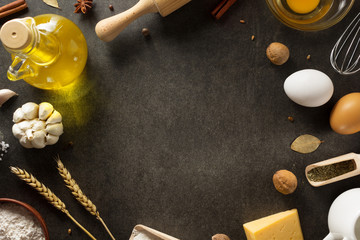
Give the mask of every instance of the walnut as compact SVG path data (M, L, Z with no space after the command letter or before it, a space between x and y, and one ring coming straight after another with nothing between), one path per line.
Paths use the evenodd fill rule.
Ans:
M278 170L273 176L273 182L276 189L281 193L285 195L293 193L297 187L297 179L295 175L291 172L287 170Z
M266 50L266 54L268 58L273 64L277 65L281 65L285 63L289 58L290 55L288 47L281 43L277 42L273 42L268 46Z
M212 235L212 240L230 240L230 239L227 235L223 234L217 234L213 236Z

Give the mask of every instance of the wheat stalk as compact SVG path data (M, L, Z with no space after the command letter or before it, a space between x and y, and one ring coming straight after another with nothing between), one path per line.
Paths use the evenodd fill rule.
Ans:
M80 224L71 216L69 212L66 208L66 206L53 192L42 183L36 179L33 175L28 173L26 170L18 168L19 167L10 167L11 172L16 175L22 180L32 187L36 190L43 196L44 196L46 200L56 208L67 215L70 219L86 233L91 239L96 240L92 234L91 234Z
M112 239L112 240L116 240L112 234L103 220L100 216L100 214L96 207L92 202L82 191L79 186L76 182L72 177L70 173L61 161L58 155L55 159L57 163L58 167L59 174L60 174L64 181L66 186L69 188L72 194L80 204L84 206L86 210L96 217L102 224Z

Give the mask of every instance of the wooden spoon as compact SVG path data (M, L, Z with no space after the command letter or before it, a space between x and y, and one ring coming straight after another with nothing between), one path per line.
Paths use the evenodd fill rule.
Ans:
M139 224L134 227L134 229L140 232L146 233L150 233L150 234L155 236L164 240L180 240L178 239L173 237L166 234L153 229L143 225ZM135 236L132 234L129 240L133 240Z
M305 170L305 174L308 181L312 186L317 187L321 186L335 182L349 178L360 174L360 155L358 154L353 153L350 153L343 155L333 158L319 162L312 164L307 166ZM348 160L353 160L355 167L355 169L351 171L324 181L313 181L308 178L308 172L313 169L317 167L319 167L329 165L346 161L350 161Z

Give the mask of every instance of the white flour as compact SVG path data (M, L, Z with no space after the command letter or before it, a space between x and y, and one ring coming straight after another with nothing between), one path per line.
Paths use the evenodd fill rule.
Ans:
M132 235L135 237L132 239L137 240L164 240L160 238L153 235L152 234L139 231L138 231L134 229L132 233Z
M30 211L23 207L13 203L0 203L0 240L45 240L44 234L40 224L38 220L34 217Z

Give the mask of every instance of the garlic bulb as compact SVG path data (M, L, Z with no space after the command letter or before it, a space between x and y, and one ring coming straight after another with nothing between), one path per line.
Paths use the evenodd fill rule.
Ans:
M13 115L13 122L15 123L12 128L13 135L17 138L22 146L26 148L43 148L47 145L53 145L58 141L59 137L63 132L62 117L60 113L54 109L50 103L44 102L38 105L32 102L28 102L21 107L16 110Z

